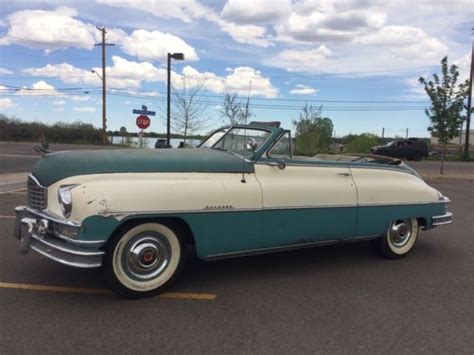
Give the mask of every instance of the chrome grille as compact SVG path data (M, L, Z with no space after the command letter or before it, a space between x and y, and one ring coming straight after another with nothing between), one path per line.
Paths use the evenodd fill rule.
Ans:
M27 183L28 190L27 203L29 207L35 210L43 210L47 208L47 188L40 185L34 178L30 176Z

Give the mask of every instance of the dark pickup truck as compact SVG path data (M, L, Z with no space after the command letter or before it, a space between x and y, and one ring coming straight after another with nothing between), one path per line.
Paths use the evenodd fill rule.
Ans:
M385 145L381 146L375 146L371 148L371 153L377 155L383 155L396 158L406 158L404 159L419 161L428 156L428 147L426 143L422 141L415 138L410 138L406 140L396 140L392 141Z

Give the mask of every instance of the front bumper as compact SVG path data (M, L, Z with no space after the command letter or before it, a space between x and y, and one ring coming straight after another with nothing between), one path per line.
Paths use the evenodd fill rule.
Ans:
M35 211L23 206L15 208L16 220L14 234L16 238L20 240L20 252L25 254L32 250L46 257L62 264L80 268L96 268L101 266L104 252L100 248L104 242L93 242L81 241L65 235L65 230L70 235L78 235L80 226L65 222L42 212Z
M432 226L434 227L438 226L452 223L452 218L453 214L449 212L446 212L445 214L432 217Z

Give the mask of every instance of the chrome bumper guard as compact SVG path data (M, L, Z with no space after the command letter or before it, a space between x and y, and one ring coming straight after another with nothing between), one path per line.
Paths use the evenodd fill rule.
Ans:
M25 254L32 250L44 256L62 264L80 268L96 268L101 266L102 262L103 251L99 249L103 242L91 242L75 240L67 237L58 233L50 224L63 222L39 212L31 210L23 206L15 208L16 218L14 234L16 238L20 240L20 253ZM80 226L73 226L69 225L68 228L77 228L78 231Z
M446 212L445 214L432 217L432 225L433 227L443 225L452 223L452 218L453 214L449 212Z

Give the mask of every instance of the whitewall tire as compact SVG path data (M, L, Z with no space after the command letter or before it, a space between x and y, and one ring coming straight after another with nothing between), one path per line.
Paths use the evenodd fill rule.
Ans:
M377 251L383 256L390 259L397 259L405 256L413 249L419 233L419 225L416 218L410 218L408 219L398 219L391 222L384 237L374 240L373 244Z
M178 235L169 227L163 224L155 223L143 223L115 235L108 244L103 261L104 273L107 282L116 293L127 298L139 298L154 295L164 290L176 277L184 262L184 250Z

